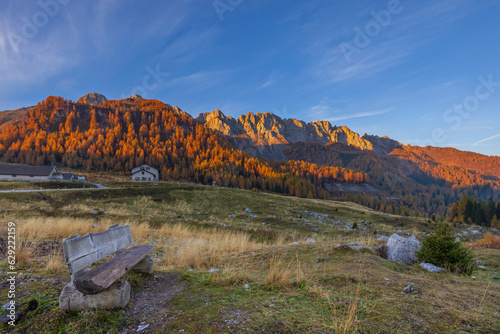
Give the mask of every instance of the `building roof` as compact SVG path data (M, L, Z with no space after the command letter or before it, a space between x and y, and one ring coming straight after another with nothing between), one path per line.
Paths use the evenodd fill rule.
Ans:
M0 175L18 175L41 176L49 176L50 174L55 168L54 166L32 166L24 165L4 164L0 164Z
M70 180L74 178L74 174L72 173L62 173L63 177L63 180Z
M133 170L138 168L140 169L142 167L149 167L151 169L155 169L153 170L159 171L158 169L147 164L144 163L131 169L132 172Z

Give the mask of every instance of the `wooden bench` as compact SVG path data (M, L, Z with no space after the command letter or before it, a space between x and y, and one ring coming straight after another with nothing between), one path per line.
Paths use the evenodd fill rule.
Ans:
M149 273L151 274L153 269L153 260L149 254L155 245L137 245L127 249L125 248L133 244L133 240L130 225L120 226L116 224L108 227L107 231L87 234L83 236L77 235L64 239L63 244L64 255L71 277L71 282L63 290L60 297L60 307L67 310L82 310L87 308L106 308L123 307L127 304L130 297L130 287L128 283L119 281L120 277L130 270ZM91 269L87 267L115 253L111 259ZM119 300L106 304L106 300L113 300L116 296ZM105 292L111 296L104 296Z

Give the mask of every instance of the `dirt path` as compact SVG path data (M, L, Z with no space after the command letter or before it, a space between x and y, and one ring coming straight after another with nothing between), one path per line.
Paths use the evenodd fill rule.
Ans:
M132 325L122 328L119 334L137 333L140 325L150 325L139 333L147 334L161 332L163 327L168 321L168 317L167 312L169 311L170 301L177 296L186 287L186 283L179 280L179 274L171 273L155 272L153 277L144 277L141 285L140 290L132 291L129 305L126 310L125 316L128 320L132 320Z

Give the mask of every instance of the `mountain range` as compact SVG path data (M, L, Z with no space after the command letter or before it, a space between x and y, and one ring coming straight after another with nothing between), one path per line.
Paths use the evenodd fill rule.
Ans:
M231 140L235 145L257 157L286 160L283 150L293 144L302 142L309 143L319 143L325 145L331 143L342 143L363 150L369 150L381 155L386 155L396 148L403 148L402 144L387 137L372 136L365 134L361 136L345 126L333 126L327 121L306 122L295 119L283 119L271 113L248 113L236 119L226 116L218 109L210 113L202 113L196 119L212 129L222 134Z
M195 119L180 109L156 100L146 100L137 95L123 100L108 100L102 94L90 93L74 102L57 97L50 97L36 106L0 112L0 161L36 164L59 164L70 167L91 170L108 170L125 173L136 164L146 162L160 168L163 179L183 179L203 183L215 183L226 186L275 191L303 197L310 197L349 199L385 212L403 214L446 214L447 207L466 193L480 199L497 198L500 185L500 158L448 148L424 147L405 145L386 136L360 135L345 126L335 126L326 121L306 122L295 119L284 119L271 113L248 113L235 119L225 115L219 110L198 115Z

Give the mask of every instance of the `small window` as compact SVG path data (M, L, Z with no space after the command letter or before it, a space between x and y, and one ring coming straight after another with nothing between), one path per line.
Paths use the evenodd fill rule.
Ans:
M142 176L143 175L146 173L142 172Z
M12 174L12 177L16 177L18 176L14 174L13 176Z

